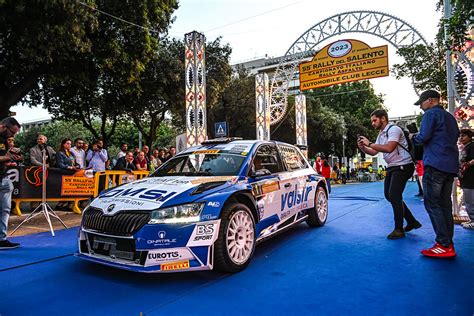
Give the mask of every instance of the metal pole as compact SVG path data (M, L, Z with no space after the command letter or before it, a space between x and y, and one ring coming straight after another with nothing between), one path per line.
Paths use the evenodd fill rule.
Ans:
M453 71L453 66L451 56L451 50L447 48L446 53L446 64L447 86L447 91L448 109L449 113L454 114L455 107L454 94L452 89ZM449 20L451 16L451 0L444 0L444 19ZM444 25L444 30L445 42L448 42L449 36L447 22Z
M453 73L453 66L451 56L451 50L447 48L446 53L446 75L448 107L449 113L454 114L455 107L455 103L453 89L453 82L454 78ZM445 42L447 43L449 39L448 28L446 21L450 19L451 15L451 0L444 0L444 20L445 18L444 30ZM454 181L452 189L453 205L453 216L459 216L460 208L457 202L457 188L456 181Z
M139 131L138 130L139 144L138 144L140 151L142 147L142 133Z
M343 158L343 163L345 163L347 168L346 160L345 155L345 140L346 136L344 135L343 135L342 142L342 148L343 156L342 160Z

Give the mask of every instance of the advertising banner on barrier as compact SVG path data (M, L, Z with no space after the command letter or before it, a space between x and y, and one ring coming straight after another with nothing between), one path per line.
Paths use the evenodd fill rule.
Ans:
M350 40L340 40L330 44L318 51L312 60L299 65L300 81L300 91L329 86L349 82L385 76L389 76L388 57L388 47L387 45L370 48L366 43L356 40L348 39Z
M93 172L82 170L76 171L51 168L47 168L46 193L47 198L62 198L87 197L93 195L95 182ZM13 198L16 199L41 198L43 181L42 168L35 166L27 166L23 167L12 168L7 171L8 176L12 181L14 185Z

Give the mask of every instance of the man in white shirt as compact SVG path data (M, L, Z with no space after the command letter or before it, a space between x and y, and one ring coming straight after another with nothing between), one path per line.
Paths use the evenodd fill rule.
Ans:
M74 156L75 162L79 165L80 169L85 169L86 167L85 160L86 154L83 148L84 142L85 141L81 138L76 138L74 142L75 146L70 149L71 154Z
M370 155L375 155L382 151L384 160L387 162L387 175L384 182L384 191L385 197L392 205L394 215L395 229L386 237L389 239L396 239L405 237L405 233L414 229L420 228L421 224L417 221L403 200L403 194L407 181L412 177L414 170L414 165L410 153L407 151L408 147L408 143L402 130L398 126L388 123L388 113L384 110L376 110L371 115L372 126L380 132L375 143L373 143L363 136L359 136L358 145L361 150ZM403 225L403 221L404 217L407 223L404 229Z
M122 143L120 149L120 150L117 155L117 160L121 158L121 157L125 157L128 151L128 144L126 143Z

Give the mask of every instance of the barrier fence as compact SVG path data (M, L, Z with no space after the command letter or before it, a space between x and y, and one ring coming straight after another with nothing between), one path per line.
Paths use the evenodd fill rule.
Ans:
M75 171L52 168L48 168L46 178L46 202L73 202L73 212L81 215L80 201L84 201L98 196L101 191L107 189L149 176L149 171L136 171L132 172L120 171L107 171L94 173L92 170L83 170ZM12 196L12 200L15 204L13 209L13 213L20 216L22 215L21 206L22 203L42 202L42 168L34 166L23 167L10 168L7 172L7 176L13 181L14 188Z

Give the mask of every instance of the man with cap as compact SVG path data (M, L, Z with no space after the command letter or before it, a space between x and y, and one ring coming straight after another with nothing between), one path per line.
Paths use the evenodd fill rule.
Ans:
M456 120L452 115L439 105L440 94L434 90L428 90L423 92L415 103L425 112L422 119L420 130L413 138L414 144L422 144L424 149L423 157L424 169L423 183L424 195L424 204L429 216L436 235L436 242L433 247L420 251L424 255L430 257L447 258L456 257L453 241L454 225L451 196L453 181L459 169L457 140L459 136L459 131Z

